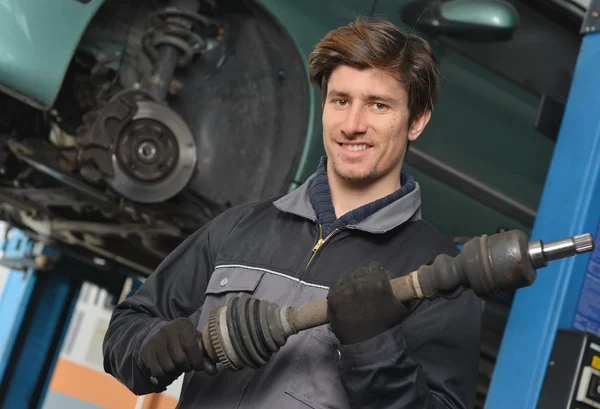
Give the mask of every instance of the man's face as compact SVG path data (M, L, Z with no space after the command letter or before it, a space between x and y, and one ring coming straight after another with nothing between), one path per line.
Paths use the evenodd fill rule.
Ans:
M401 83L388 73L374 69L360 70L346 66L339 66L331 74L324 103L322 116L324 144L328 159L329 170L336 176L348 182L369 183L386 177L398 179L405 151L407 140L416 140L429 118L429 114L416 119L410 130L408 126L409 113L407 105L407 94Z

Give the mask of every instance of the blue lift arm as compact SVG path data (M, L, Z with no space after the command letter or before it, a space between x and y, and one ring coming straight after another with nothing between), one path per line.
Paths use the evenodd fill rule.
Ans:
M600 51L600 22L598 16L600 2L593 0L582 28L582 43L562 123L531 237L550 241L557 237L570 236L586 231L592 232L596 240L596 250L590 254L558 260L539 272L536 282L532 286L517 290L511 309L485 404L485 409L536 409L557 331L561 329L576 329L600 335L600 224Z

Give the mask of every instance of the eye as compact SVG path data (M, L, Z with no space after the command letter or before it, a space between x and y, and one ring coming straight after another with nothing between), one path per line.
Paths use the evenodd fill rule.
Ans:
M373 106L376 111L380 111L381 112L386 110L388 106L382 103L374 103Z
M335 105L341 106L345 106L348 102L347 100L343 99L333 99L331 102Z

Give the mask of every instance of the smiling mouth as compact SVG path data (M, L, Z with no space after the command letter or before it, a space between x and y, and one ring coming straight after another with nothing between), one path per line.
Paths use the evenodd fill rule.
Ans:
M369 148L369 145L365 144L346 144L340 143L341 146L345 149L349 151L361 151L365 150Z

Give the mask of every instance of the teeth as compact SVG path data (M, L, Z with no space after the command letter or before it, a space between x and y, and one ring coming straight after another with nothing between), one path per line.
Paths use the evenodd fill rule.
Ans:
M343 147L348 150L353 151L360 151L366 149L367 149L368 146L363 144L364 145L356 145L342 144Z

